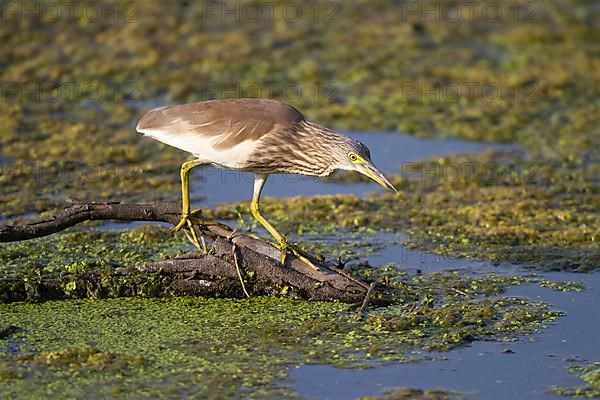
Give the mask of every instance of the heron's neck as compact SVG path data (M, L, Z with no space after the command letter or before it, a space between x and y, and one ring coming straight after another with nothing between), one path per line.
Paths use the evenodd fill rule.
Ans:
M314 161L315 167L320 171L314 175L321 176L327 176L331 174L336 170L340 168L338 164L340 157L345 157L344 153L341 149L341 144L351 139L326 127L307 120L302 122L299 128L299 134L306 137L302 140L297 141L303 145L305 153L314 155Z

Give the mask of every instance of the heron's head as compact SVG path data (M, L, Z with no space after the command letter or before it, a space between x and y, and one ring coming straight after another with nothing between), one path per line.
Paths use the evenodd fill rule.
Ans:
M365 145L353 139L348 138L342 143L340 143L340 147L337 152L336 150L338 162L337 168L339 169L355 171L367 176L387 189L394 193L398 193L397 189L391 184L388 180L375 166L371 160L370 151Z

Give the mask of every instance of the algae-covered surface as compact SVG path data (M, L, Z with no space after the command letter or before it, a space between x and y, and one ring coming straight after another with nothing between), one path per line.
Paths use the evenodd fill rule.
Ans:
M185 154L134 134L135 122L145 110L159 105L229 97L271 97L295 104L313 120L347 131L369 145L374 160L402 193L394 197L354 174L340 174L322 183L290 176L272 177L265 189L264 212L283 231L311 251L345 262L353 274L394 286L404 294L400 303L387 309L371 309L360 322L348 305L259 298L240 300L176 298L89 299L0 305L0 398L86 398L143 397L278 398L282 397L420 399L469 398L556 398L560 395L598 397L598 269L600 265L600 195L599 10L594 1L566 0L519 2L508 0L476 3L375 1L279 3L256 18L254 2L118 2L96 1L97 7L68 3L6 2L0 12L0 221L21 221L63 206L63 198L133 201L179 200L178 169ZM192 251L182 235L172 235L166 227L88 224L55 236L22 243L0 245L0 278L62 278L88 271L107 271ZM206 167L196 171L192 185L195 205L211 208L205 214L263 234L247 213L251 184L247 176ZM73 287L73 298L90 294ZM142 289L137 294L149 297L154 291Z
M590 288L583 292L559 292L540 287L536 284L522 284L508 289L503 295L520 296L539 301L543 300L566 313L554 324L536 335L517 341L503 342L478 341L449 352L425 353L432 361L400 365L391 364L368 370L352 370L323 365L306 365L289 373L295 382L293 387L309 398L341 399L372 395L384 388L415 387L433 390L443 388L475 398L496 399L525 398L557 399L557 390L574 395L576 390L592 392L592 373L584 381L579 376L594 368L592 361L600 358L600 348L597 344L600 333L600 317L593 310L598 304L600 277L594 274L585 278L589 283ZM544 275L554 283L582 276L574 273L551 273ZM590 369L577 368L590 366Z
M292 392L285 385L272 383L284 378L290 365L322 363L344 367L372 367L380 363L405 362L423 357L414 350L446 351L474 340L514 340L525 334L537 331L543 324L556 320L561 314L540 303L533 303L517 297L481 297L490 287L499 292L514 283L512 278L492 277L484 279L439 275L407 280L407 302L393 307L372 310L364 320L358 320L356 312L341 304L305 302L267 298L240 300L181 298L157 300L133 298L129 299L52 301L39 304L14 304L1 306L3 334L0 340L2 395L29 397L57 396L80 397L93 390L99 398L128 393L141 397L223 396L273 397L280 391ZM448 284L471 293L467 298L450 291L439 290Z
M588 398L596 398L600 397L600 363L596 362L588 365L583 365L573 366L568 368L570 372L580 377L586 384L575 388L556 387L552 390L558 394L565 396Z
M101 16L93 19L84 5L47 7L25 0L5 9L0 30L1 46L0 153L2 161L0 216L8 217L59 205L65 194L102 199L176 199L180 153L132 134L135 122L144 110L162 104L230 97L273 97L295 104L319 122L345 129L404 131L411 134L521 144L536 158L555 160L559 166L586 168L597 162L600 145L598 102L598 10L593 1L559 0L522 4L507 0L489 2L503 14L491 20L484 1L473 10L461 9L461 19L447 20L448 2L413 1L409 6L390 1L312 2L300 6L303 18L288 18L289 7L281 4L271 13L265 10L258 21L244 15L244 2L228 1L215 10L200 2L165 3L155 0L140 2L98 1ZM222 14L222 10L237 10L241 15ZM558 183L573 182L569 177L561 177ZM62 17L52 17L58 8Z

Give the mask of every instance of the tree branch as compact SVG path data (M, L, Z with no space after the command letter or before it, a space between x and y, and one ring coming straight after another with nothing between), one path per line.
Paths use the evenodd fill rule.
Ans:
M318 272L293 255L287 257L286 267L280 266L280 252L266 241L235 232L230 227L220 225L196 225L197 233L212 241L212 251L206 255L193 254L153 263L107 271L95 271L55 278L46 278L35 281L28 279L0 279L0 301L40 300L77 297L110 297L139 295L160 296L171 294L180 295L198 295L210 297L244 297L240 276L248 293L252 295L273 295L316 300L336 300L351 303L361 303L370 289L368 284L350 276L331 264L321 263ZM100 203L75 200L73 205L51 217L21 225L8 225L0 227L0 242L20 241L51 235L85 221L104 220L166 222L176 226L181 217L180 205L172 203L124 204L117 202ZM383 290L373 294L372 304L387 304L391 301Z
M138 221L155 221L159 222L176 223L181 217L180 207L173 203L127 204L116 202L100 203L75 201L75 204L51 217L39 220L22 225L7 225L0 227L0 242L9 242L27 240L50 235L59 232L75 225L86 221L103 220Z

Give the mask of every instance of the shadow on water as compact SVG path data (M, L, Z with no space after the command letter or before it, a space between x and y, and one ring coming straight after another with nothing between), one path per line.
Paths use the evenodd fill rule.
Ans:
M373 161L378 168L387 174L398 174L403 170L403 166L432 157L458 153L468 154L479 153L489 149L502 150L515 150L516 146L471 142L456 140L428 139L419 139L402 133L363 133L349 132L348 135L360 141L369 147ZM194 171L195 177L191 187L192 200L203 206L213 206L223 202L230 202L248 200L252 193L253 174L222 169L207 165L198 167ZM270 176L263 192L264 196L281 197L288 197L302 195L331 194L355 194L361 196L377 191L385 190L373 182L342 183L336 182L324 182L316 178L284 174Z

